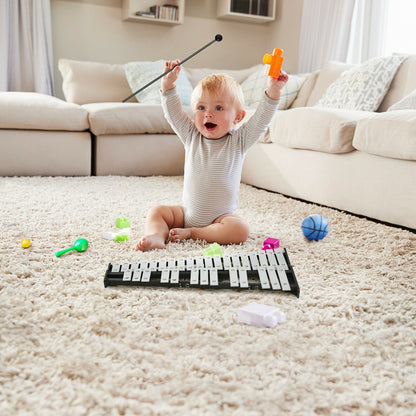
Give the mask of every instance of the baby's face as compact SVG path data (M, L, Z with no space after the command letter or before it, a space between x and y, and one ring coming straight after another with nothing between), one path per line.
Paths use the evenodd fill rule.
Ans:
M238 123L243 119L245 112L237 109L229 90L225 89L217 94L211 94L206 92L202 92L201 96L197 102L194 111L194 122L196 127L203 136L210 139L218 139L224 136Z

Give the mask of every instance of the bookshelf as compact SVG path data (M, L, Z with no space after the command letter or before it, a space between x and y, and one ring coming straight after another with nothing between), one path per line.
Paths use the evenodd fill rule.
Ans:
M221 19L252 23L258 23L258 24L270 22L276 19L275 18L276 0L217 0L217 17Z
M137 22L143 22L170 25L174 25L183 24L184 20L184 12L185 0L122 0L122 18L124 21Z

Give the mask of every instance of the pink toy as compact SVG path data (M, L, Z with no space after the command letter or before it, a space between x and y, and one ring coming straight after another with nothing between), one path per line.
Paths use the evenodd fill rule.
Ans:
M280 243L278 239L268 237L265 241L264 239L262 250L264 250L264 251L269 249L274 250L275 248L279 248Z

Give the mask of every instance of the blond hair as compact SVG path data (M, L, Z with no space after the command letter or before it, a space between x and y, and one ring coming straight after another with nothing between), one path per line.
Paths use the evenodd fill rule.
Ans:
M226 74L213 74L204 78L199 82L195 88L192 93L191 100L191 105L194 110L197 103L201 96L204 91L211 95L220 95L224 89L228 89L233 97L233 101L236 106L237 110L243 110L245 105L243 92L241 86L235 79L230 76Z

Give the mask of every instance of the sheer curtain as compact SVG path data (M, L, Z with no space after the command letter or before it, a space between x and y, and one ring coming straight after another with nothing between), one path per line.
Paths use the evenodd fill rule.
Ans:
M386 29L388 0L304 0L299 48L299 72L311 72L321 68L329 60L335 60L343 62L357 63L383 54L384 40Z
M301 28L299 50L299 72L311 72L316 70L322 68L323 64L329 60L345 61L347 57L349 38L351 26L351 22L354 10L355 0L304 0Z
M38 92L53 95L53 66L50 0L0 0L0 91L19 91Z
M385 46L385 36L387 32L388 4L389 0L355 0L355 5L352 23L352 29L350 37L347 58L347 62L352 63L359 63L374 57L381 56L384 54Z

